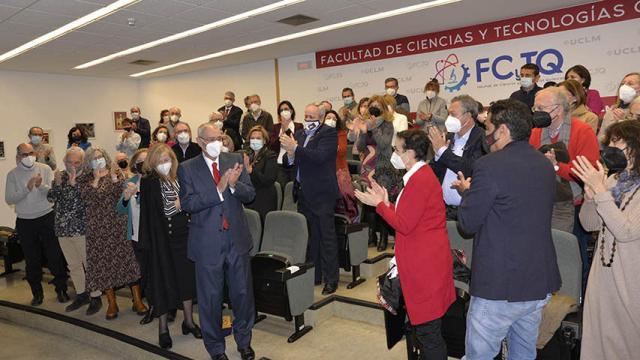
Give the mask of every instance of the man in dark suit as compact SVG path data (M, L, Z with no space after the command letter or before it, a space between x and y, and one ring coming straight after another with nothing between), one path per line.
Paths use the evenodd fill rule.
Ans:
M180 188L179 196L181 208L191 214L188 250L188 257L195 262L198 300L202 330L205 347L214 360L225 360L225 339L222 330L222 308L224 283L227 284L234 314L233 331L237 346L243 360L255 360L255 354L251 346L251 332L255 319L255 309L249 252L253 246L242 204L253 200L255 193L248 174L243 168L242 154L233 153L221 153L222 143L222 130L208 122L198 128L198 143L202 149L202 155L186 161L177 169Z
M312 104L305 108L304 130L296 132L294 136L288 135L283 133L280 137L281 146L286 150L283 161L297 166L296 180L294 184L294 197L297 196L298 211L306 217L310 231L310 238L307 256L315 265L315 283L319 285L324 277L325 283L322 294L326 295L334 293L337 289L339 277L338 254L338 245L334 220L334 210L336 201L339 196L339 191L336 176L336 163L338 140L335 128L322 125L321 109L317 106Z
M188 123L184 122L181 122L175 125L175 134L176 144L172 145L172 150L173 150L179 163L181 163L192 158L196 157L202 153L202 151L199 145L191 140L192 132L190 127Z
M232 137L236 149L241 149L243 144L242 138L240 136L240 124L243 112L241 108L234 105L235 99L235 94L228 90L224 95L224 106L217 109L223 117L223 131Z
M449 116L445 122L448 133L444 134L435 126L428 127L428 134L436 156L431 160L430 165L440 182L443 192L443 197L446 207L446 220L457 220L457 211L461 199L460 195L456 190L451 188L451 183L457 179L457 173L462 172L467 176L472 176L472 171L475 161L487 153L488 149L486 143L484 130L474 124L478 114L478 106L476 101L468 95L460 95L452 99L449 109Z
M135 106L130 109L131 119L133 120L132 127L133 131L141 136L141 142L138 149L148 148L150 144L151 134L151 130L149 121L145 118L141 117L141 112L139 106Z
M549 300L552 293L560 288L561 281L551 231L551 219L554 199L555 171L548 159L528 143L532 127L532 116L529 108L517 100L500 100L491 106L489 128L495 141L491 147L492 153L476 161L472 183L461 174L459 180L454 185L463 192L458 214L460 230L474 235L472 275L470 290L472 297L467 319L466 354L467 359L492 359L498 354L502 340L506 338L509 345L509 357L516 359L534 359L536 355L536 344L542 309Z

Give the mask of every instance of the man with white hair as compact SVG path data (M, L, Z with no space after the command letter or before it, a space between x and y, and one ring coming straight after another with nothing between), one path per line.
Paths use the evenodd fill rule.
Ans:
M86 278L85 270L87 266L86 251L85 205L80 195L79 179L88 175L83 172L84 152L80 147L69 147L63 159L65 169L55 171L53 184L46 198L54 205L55 213L55 233L58 238L60 246L67 262L68 267L76 292L76 297L72 303L65 308L66 313L76 310L84 305L89 304L86 314L91 315L99 311L102 306L100 291L86 292L85 282Z
M182 115L181 113L181 109L176 106L172 106L169 110L170 119L168 123L165 124L169 131L169 135L171 139L173 139L175 130L175 127L180 120Z
M30 144L23 143L17 147L16 162L17 166L8 173L6 179L5 200L8 205L14 205L17 217L16 224L16 229L20 236L20 240L26 262L26 276L33 295L31 306L38 306L42 304L44 297L42 285L42 275L43 251L48 262L48 266L54 276L54 283L59 303L69 302L66 282L67 278L63 255L54 231L54 214L52 205L47 199L53 176L51 168L47 165L36 162L35 152Z
M261 100L259 95L255 94L250 96L248 100L249 104L249 113L245 115L242 121L241 135L246 140L250 129L257 125L259 125L266 129L269 134L272 131L274 122L271 114L261 108Z
M141 111L139 106L134 106L130 108L130 112L132 123L132 130L136 133L141 137L141 141L138 148L148 148L150 144L151 136L151 131L150 124L149 120L141 116Z
M235 99L235 94L231 91L226 91L224 95L224 105L217 110L223 115L224 128L223 126L224 131L229 134L229 130L233 130L233 133L240 134L240 126L243 110L239 107L234 105ZM241 149L242 143L237 141L241 140L241 138L238 134L237 138L232 136L232 139L237 146Z

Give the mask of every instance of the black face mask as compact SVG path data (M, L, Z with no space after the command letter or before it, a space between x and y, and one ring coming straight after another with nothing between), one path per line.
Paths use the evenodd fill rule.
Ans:
M378 117L380 116L382 112L381 111L379 108L372 106L373 107L369 107L368 110L369 114L377 118Z
M81 142L82 139L81 136L78 136L74 135L73 137L72 135L72 140L74 143L78 143Z
M551 125L552 120L550 115L548 112L540 111L536 111L534 112L533 113L533 128L545 128Z
M138 174L142 174L143 172L143 162L139 162L135 164L135 169Z
M123 128L124 131L127 132L131 131L131 127L126 127L128 128Z
M609 170L610 173L617 173L622 171L626 169L627 165L627 160L624 154L623 150L615 147L607 146L602 152L601 156L604 163Z
M122 160L118 161L118 165L122 170L126 169L128 165L128 161L126 160Z

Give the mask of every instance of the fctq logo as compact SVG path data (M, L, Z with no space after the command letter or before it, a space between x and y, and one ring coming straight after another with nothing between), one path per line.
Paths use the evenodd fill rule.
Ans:
M534 51L521 53L516 63L511 55L500 55L494 58L480 58L475 61L475 66L476 82L479 84L484 81L483 74L490 72L494 79L501 80L520 79L519 72L520 66L527 63L534 63L539 67L541 75L549 75L563 73L562 68L564 61L563 55L557 49L546 49L540 52ZM448 93L452 93L458 91L468 83L468 78L471 76L469 67L462 63L456 54L450 54L444 59L437 60L435 63L435 77ZM509 70L505 72L505 67Z

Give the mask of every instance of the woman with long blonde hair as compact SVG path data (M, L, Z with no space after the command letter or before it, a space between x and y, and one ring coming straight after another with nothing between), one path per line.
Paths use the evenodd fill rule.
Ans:
M172 149L165 144L157 144L149 150L143 165L143 177L140 186L140 222L139 241L146 254L146 295L154 316L159 317L159 343L162 348L171 348L172 342L168 328L168 319L167 315L170 310L182 307L184 314L184 320L182 324L182 332L185 336L190 333L197 338L202 338L200 329L193 319L193 300L196 296L195 273L194 263L187 258L187 245L189 229L190 215L181 210L177 177L178 161Z

